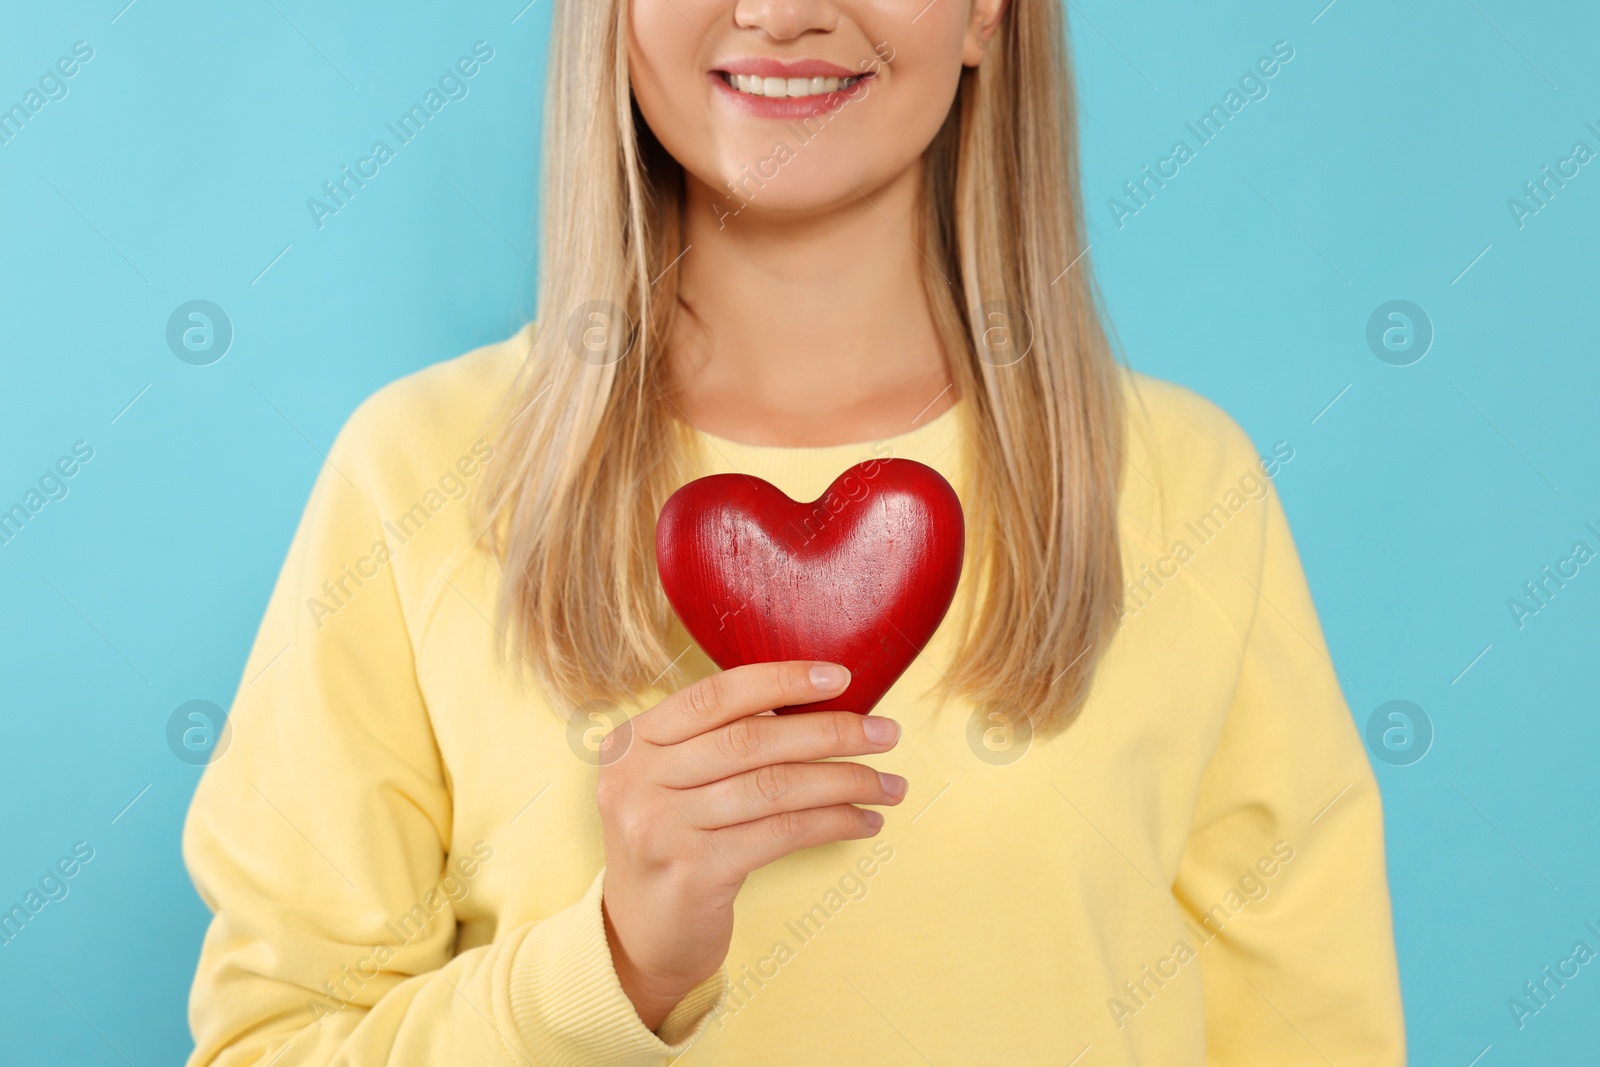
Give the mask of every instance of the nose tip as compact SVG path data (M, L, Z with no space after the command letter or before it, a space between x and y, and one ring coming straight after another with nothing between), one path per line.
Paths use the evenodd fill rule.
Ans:
M828 33L838 29L839 15L837 5L830 0L740 0L735 4L734 17L735 25L742 29L757 29L772 39L786 41L801 37L808 33Z

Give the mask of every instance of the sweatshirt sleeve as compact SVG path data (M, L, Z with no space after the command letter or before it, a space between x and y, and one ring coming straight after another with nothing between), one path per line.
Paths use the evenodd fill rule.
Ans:
M1238 684L1215 753L1201 781L1192 831L1174 888L1197 940L1206 1009L1207 1064L1216 1067L1271 1067L1291 1063L1346 1063L1380 1067L1405 1063L1405 1038L1386 873L1382 813L1377 785L1333 668L1277 492L1267 494L1259 569L1216 578L1238 583L1234 603L1252 604Z
M691 992L655 1033L647 1030L621 988L611 961L600 911L602 870L579 900L534 922L497 931L492 942L455 955L456 922L450 898L439 890L451 851L452 797L414 669L412 642L372 491L392 465L362 428L379 417L358 411L336 441L312 493L267 608L229 716L230 739L204 772L186 820L182 851L199 896L212 912L190 996L190 1023L196 1045L188 1065L430 1065L460 1063L549 1067L661 1064L693 1043L726 987L722 970ZM347 581L335 613L324 584L352 568L365 574L360 585ZM395 938L388 925L415 919L425 930L419 937Z

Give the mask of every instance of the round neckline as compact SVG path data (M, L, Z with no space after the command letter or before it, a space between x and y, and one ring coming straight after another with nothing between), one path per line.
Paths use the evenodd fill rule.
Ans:
M875 445L902 446L894 448L897 453L904 446L932 436L955 422L966 409L967 401L963 395L943 412L919 426L886 438L872 439L829 445L802 446L764 445L736 441L691 426L697 436L723 451L740 451L750 455L773 456L801 454L823 456L833 452L852 451Z

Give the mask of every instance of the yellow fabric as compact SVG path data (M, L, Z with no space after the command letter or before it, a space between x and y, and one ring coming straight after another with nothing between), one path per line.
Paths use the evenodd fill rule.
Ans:
M931 698L952 649L948 624L877 708L905 725L898 750L866 761L909 777L912 791L875 838L804 851L757 872L741 893L729 960L653 1034L637 1019L612 970L598 905L603 856L584 732L597 729L518 685L495 657L495 565L474 545L466 494L496 456L482 429L522 356L521 335L395 382L358 408L332 447L283 566L232 708L229 747L203 774L184 832L184 858L214 919L204 943L189 1009L198 1046L189 1064L651 1065L682 1053L691 1065L918 1064L1392 1065L1404 1062L1403 1024L1386 884L1379 793L1329 658L1279 502L1247 437L1213 405L1175 386L1131 376L1123 537L1131 604L1079 722L1056 737L1029 742L955 700L936 716ZM964 498L965 401L879 444L809 449L753 447L702 434L705 474L736 469L764 477L797 499L814 499L845 466L886 450L939 468ZM696 674L715 669L679 628L673 636ZM1290 444L1267 453L1277 479L1296 475Z

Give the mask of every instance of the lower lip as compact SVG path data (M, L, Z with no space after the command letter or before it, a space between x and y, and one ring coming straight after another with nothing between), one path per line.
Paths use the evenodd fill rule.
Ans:
M735 106L753 117L769 119L796 119L812 117L821 113L836 113L851 103L865 99L866 87L873 79L871 75L865 76L848 89L802 97L765 97L740 92L730 86L720 73L714 72L708 74L716 89Z

